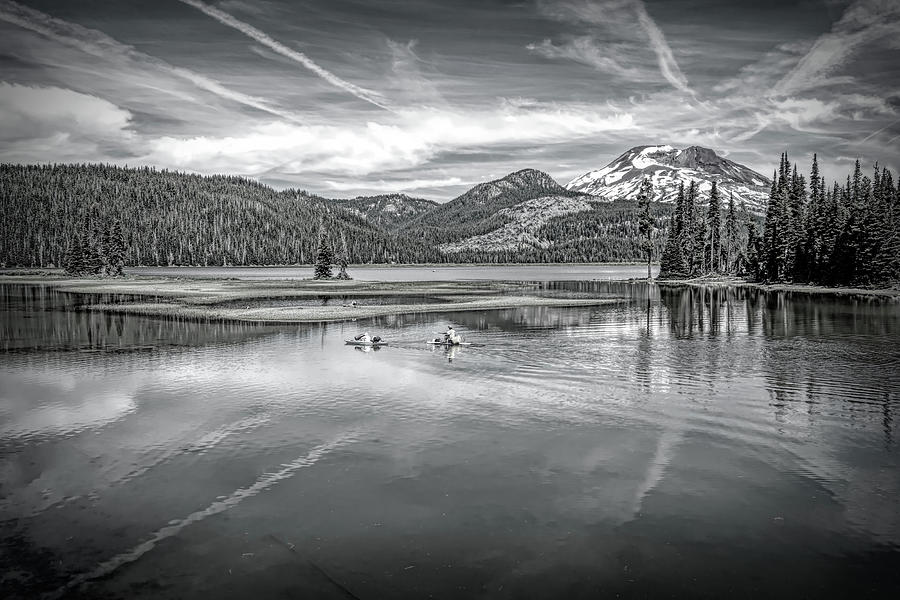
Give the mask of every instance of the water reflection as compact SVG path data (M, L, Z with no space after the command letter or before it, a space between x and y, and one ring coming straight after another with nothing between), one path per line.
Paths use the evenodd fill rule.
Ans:
M392 315L362 322L272 326L104 315L81 310L78 300L47 290L2 288L8 304L0 316L5 348L0 355L0 586L16 599L59 590L71 597L239 597L251 591L339 598L342 592L308 564L315 564L358 597L459 596L463 588L501 597L594 597L598 589L646 597L668 594L720 597L736 589L752 589L762 596L800 597L854 589L863 579L886 598L898 589L892 567L900 554L900 458L892 425L898 407L900 307L895 303L722 288L684 288L620 282L551 282L526 285L543 294L626 298L619 304L570 308L537 307L466 313ZM424 344L449 323L475 346L443 348ZM390 341L384 348L348 348L343 342L364 328Z

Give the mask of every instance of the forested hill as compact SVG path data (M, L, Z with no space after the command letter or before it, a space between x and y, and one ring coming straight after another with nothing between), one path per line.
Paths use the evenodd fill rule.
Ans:
M355 198L343 200L337 199L327 201L334 206L358 214L371 223L385 229L394 230L402 227L415 218L435 208L439 204L434 201L411 197L401 193L372 196L360 196Z
M128 248L125 265L208 265L299 264L312 263L320 226L323 222L332 247L340 253L343 236L346 240L350 262L422 262L443 260L435 247L382 231L357 215L335 208L322 199L294 190L280 192L241 177L192 175L146 168L133 169L102 165L68 165L28 166L0 164L0 264L34 266L60 265L70 245L81 233L97 234L119 222Z
M534 199L553 196L562 197L576 197L582 195L567 190L545 173L532 169L523 169L499 179L476 185L468 191L454 199L422 214L405 225L404 230L412 237L418 237L434 243L444 243L486 233L497 228L506 222L502 215L498 215L499 211Z

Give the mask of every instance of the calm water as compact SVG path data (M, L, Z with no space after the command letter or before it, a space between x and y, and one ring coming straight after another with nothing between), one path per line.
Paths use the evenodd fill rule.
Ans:
M628 298L620 305L570 309L534 308L474 313L411 315L364 322L276 327L108 316L79 311L77 298L41 288L1 285L0 420L0 596L96 598L606 598L611 597L746 598L900 598L900 451L896 423L900 377L900 304L858 299L649 287L645 284L583 282L542 284L546 293L613 294ZM447 351L422 344L449 323L478 345ZM363 328L383 336L393 345L368 352L342 343Z

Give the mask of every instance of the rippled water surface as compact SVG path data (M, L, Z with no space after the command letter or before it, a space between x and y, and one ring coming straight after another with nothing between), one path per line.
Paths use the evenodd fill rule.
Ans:
M81 598L576 598L581 597L900 598L900 462L896 424L900 400L900 304L869 299L661 287L624 283L537 283L544 294L623 296L619 305L415 315L324 325L268 326L155 319L81 311L78 298L43 288L0 284L0 589L2 598L64 597ZM450 322L474 345L448 350L423 344ZM369 351L342 343L364 328L391 341L391 346Z

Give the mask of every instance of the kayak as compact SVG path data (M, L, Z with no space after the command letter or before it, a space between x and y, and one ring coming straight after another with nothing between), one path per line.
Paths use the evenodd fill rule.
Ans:
M456 344L449 342L438 341L430 340L425 343L430 345L449 346L469 346L473 343L465 342L461 342Z
M376 347L385 346L389 343L385 341L381 341L375 342L369 341L345 340L345 344L349 345L360 346L369 346Z

